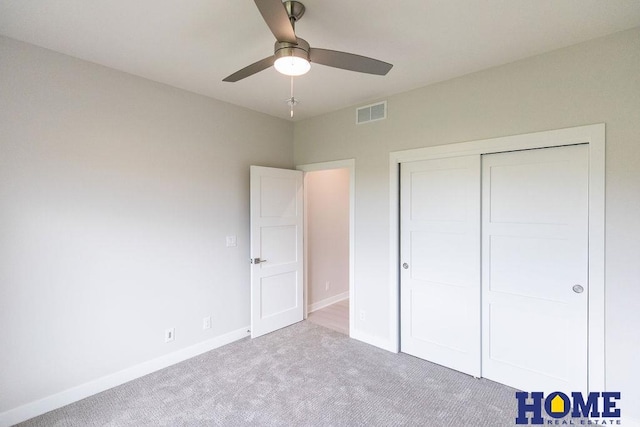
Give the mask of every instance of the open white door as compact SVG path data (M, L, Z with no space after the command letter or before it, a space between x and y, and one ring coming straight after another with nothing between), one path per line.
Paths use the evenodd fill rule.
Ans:
M480 293L480 155L458 157L402 163L401 172L401 351L475 376L480 377Z
M251 333L252 339L303 320L303 173L300 171L251 166L250 173L251 269Z

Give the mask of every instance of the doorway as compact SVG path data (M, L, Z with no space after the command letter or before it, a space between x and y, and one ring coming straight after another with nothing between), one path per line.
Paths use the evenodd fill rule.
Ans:
M586 162L585 174L588 187L587 206L588 223L585 228L589 244L589 251L585 268L585 283L589 284L588 294L580 295L589 308L586 318L588 323L588 330L583 351L589 382L588 386L590 390L603 389L605 379L604 360L604 124L588 126L456 144L392 153L390 157L391 211L391 245L392 249L391 266L393 288L395 299L390 308L397 315L392 317L396 327L392 338L400 351L400 278L406 261L400 258L400 235L398 223L400 219L399 214L400 165L420 161L443 159L445 163L450 159L467 156L478 159L477 165L482 155L513 151L572 146L584 143ZM495 377L491 369L485 369L482 365L479 376ZM569 293L579 293L576 287L571 283L567 289ZM453 295L463 289L459 285L456 290L446 291ZM473 347L476 354L472 358L479 363L480 359L477 355L477 348ZM465 350L449 344L449 350ZM482 309L484 316L489 311L483 304ZM484 264L482 274L486 273L488 267ZM471 164L464 167L473 169L477 167ZM436 208L431 213L435 215L440 211ZM480 288L476 286L478 298L480 294ZM503 251L503 255L514 251ZM478 187L481 179L477 179ZM486 200L482 206L488 205ZM482 334L483 341L487 338Z
M304 287L305 317L310 321L348 335L352 329L353 317L353 252L354 164L353 160L340 161L298 166L297 169L304 171L304 195L305 211L304 244L305 256Z

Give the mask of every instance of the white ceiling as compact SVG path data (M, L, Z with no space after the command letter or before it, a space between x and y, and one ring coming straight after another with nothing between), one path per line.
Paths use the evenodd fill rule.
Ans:
M577 43L640 25L640 1L636 0L354 0L342 1L302 0L307 10L295 30L314 47L347 51L393 63L394 67L386 77L374 76L314 65L309 73L295 80L295 95L301 102L296 108L296 119L302 119L387 96ZM223 77L273 53L274 39L252 0L0 0L0 34L160 82L283 118L288 118L289 79L271 68L237 83L222 82Z

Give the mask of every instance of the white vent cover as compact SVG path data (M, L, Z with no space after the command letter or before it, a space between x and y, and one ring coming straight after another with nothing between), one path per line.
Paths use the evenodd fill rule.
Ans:
M375 121L386 119L387 102L385 101L378 103L369 105L357 108L356 113L356 124L362 124L370 122Z

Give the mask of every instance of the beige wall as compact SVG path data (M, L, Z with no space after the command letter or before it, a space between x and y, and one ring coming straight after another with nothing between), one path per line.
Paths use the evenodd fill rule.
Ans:
M237 330L245 332L249 321L249 164L292 168L292 123L5 38L0 38L0 323L3 332L0 347L0 425L3 412L130 367ZM175 342L164 344L164 329L176 327ZM238 246L226 248L226 235L237 235ZM213 328L202 330L202 318L212 316Z
M389 213L389 153L393 151L606 122L606 332L607 388L623 393L623 410L627 416L640 420L640 408L632 402L640 402L640 372L635 359L640 352L640 120L640 27L621 33L397 95L388 98L388 119L360 126L354 124L354 109L350 108L297 123L294 128L295 163L304 164L346 158L356 158L355 204L355 312L366 311L366 321L355 320L355 332L381 344L389 339Z
M349 169L344 168L309 172L305 174L305 191L307 214L307 282L308 290L307 301L310 306L346 293L349 289Z

